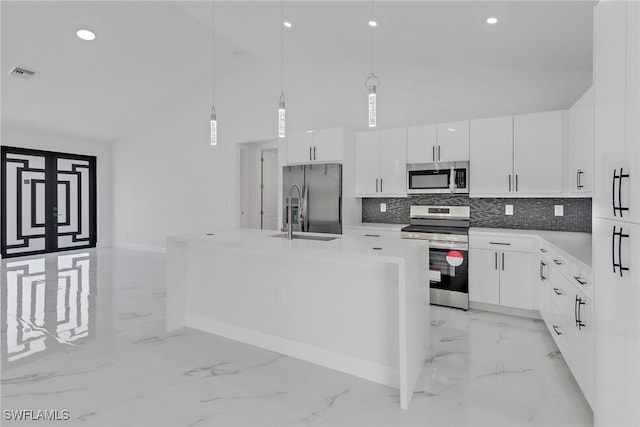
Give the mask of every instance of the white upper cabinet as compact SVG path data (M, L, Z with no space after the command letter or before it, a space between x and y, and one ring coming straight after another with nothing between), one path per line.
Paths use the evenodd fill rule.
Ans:
M469 121L445 123L434 125L408 127L407 146L407 163L420 163L469 161Z
M583 196L590 196L592 191L593 175L594 171L593 164L594 137L593 133L594 119L594 101L593 86L583 94L569 110L569 128L570 139L569 148L568 163L564 170L568 172L566 178L568 192L579 194Z
M565 111L551 111L546 112L514 116L514 189L517 194L545 194L562 193L563 187L563 127Z
M407 145L407 132L406 128L358 132L355 137L355 197L406 197L406 167Z
M513 186L513 166L512 162L513 150L513 116L502 117L474 120L470 122L470 195L479 197L497 193L502 194L510 192Z
M342 162L344 157L345 128L332 128L305 132L291 133L288 138L287 147L287 164L314 163Z
M557 195L563 191L563 155L565 111L552 111L548 112L475 120L470 122L470 196L475 197L502 196L512 197Z
M465 161L469 161L469 121L443 123L437 125L437 139L438 145L437 150L437 161L446 162Z
M437 143L437 125L427 125L423 126L415 126L407 128L407 163L431 163L436 161L437 155L436 151Z

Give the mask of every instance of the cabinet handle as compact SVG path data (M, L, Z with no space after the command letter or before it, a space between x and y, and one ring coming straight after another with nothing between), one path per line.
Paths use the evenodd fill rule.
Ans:
M310 145L309 150L309 159L311 162L312 158L312 148Z
M547 249L541 248L540 247L540 252L545 253L549 252L548 251Z
M556 294L560 296L560 295L564 295L564 293L560 290L557 288L554 287L552 288Z
M554 330L557 335L562 335L562 332L559 332L558 329L559 329L556 325L552 325L552 326Z
M559 260L555 259L553 259L553 261L556 265L560 266L563 265L563 262Z
M574 306L574 311L576 326L577 326L580 331L582 329L581 328L587 326L582 322L581 317L581 306L586 304L577 294L575 299Z
M376 178L376 194L378 191L378 178Z
M489 244L494 245L503 245L507 246L511 245L510 243L498 242L489 242Z
M581 183L581 175L585 172L581 169L577 169L577 189L579 190L583 188L584 187Z
M623 207L621 198L622 186L622 182L623 178L628 178L629 174L623 174L623 168L620 168L620 175L617 174L617 169L614 169L613 173L612 184L612 201L614 216L616 216L619 211L621 219L623 216L623 211L627 211L630 209L627 207ZM616 207L615 194L615 186L616 180L619 180L618 189L618 204Z
M498 253L496 252L494 252L495 262L495 270L498 270Z
M383 180L384 179L380 178L380 192L383 192Z
M544 277L544 268L546 265L547 264L542 261L540 263L540 278L541 280L545 280L547 279L545 275Z
M509 174L508 176L508 180L509 190L507 191L511 192L512 191L511 188L511 174Z
M506 270L505 269L505 254L506 253L502 252L502 271Z
M621 226L619 232L616 232L616 228L615 224L613 227L612 242L612 259L613 269L614 275L616 272L616 268L618 268L620 277L623 277L623 271L629 271L629 268L622 265L621 251L622 247L622 238L629 238L629 234L623 234L623 229ZM618 263L616 263L615 256L615 239L618 235Z
M438 161L441 161L440 148L441 148L438 144L437 151L437 155Z
M518 174L516 174L515 177L515 190L517 193L518 189Z
M432 161L436 162L434 161L436 161L435 152L435 146L432 146Z
M378 237L379 239L380 235L376 234L365 234L365 237Z
M316 160L316 148L314 145L313 150L313 160Z
M582 280L581 279L579 276L573 276L574 280L576 280L579 284L584 286L585 284L586 286L587 282Z

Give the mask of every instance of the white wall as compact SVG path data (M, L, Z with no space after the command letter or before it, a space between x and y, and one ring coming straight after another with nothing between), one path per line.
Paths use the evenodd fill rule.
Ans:
M235 227L239 225L236 197L239 191L236 143L263 141L275 138L277 105L280 92L279 68L250 62L232 75L216 81L216 106L219 124L218 147L209 147L210 86L188 96L151 122L142 124L138 132L116 142L114 149L114 242L116 246L164 250L166 235L212 231ZM555 70L552 77L535 69L476 69L448 67L421 67L404 64L383 64L375 70L381 80L378 98L378 128L386 128L567 108L591 85L591 72L579 70ZM366 90L363 83L370 70L354 68L350 63L330 65L292 62L285 65L285 91L287 103L288 132L342 126L358 130L366 129Z
M97 156L97 247L108 247L112 245L112 210L113 206L112 181L112 144L105 142L94 141L29 129L3 124L1 132L1 144L5 146L11 146L67 153Z

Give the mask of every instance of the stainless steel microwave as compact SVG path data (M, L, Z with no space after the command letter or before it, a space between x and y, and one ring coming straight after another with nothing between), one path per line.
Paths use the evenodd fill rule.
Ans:
M419 164L407 164L407 194L431 194L454 193L469 193L469 161L462 162L447 162Z

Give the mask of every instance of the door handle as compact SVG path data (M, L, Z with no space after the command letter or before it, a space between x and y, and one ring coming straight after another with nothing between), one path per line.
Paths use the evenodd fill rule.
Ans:
M507 191L511 192L512 191L511 188L512 188L511 183L511 174L509 174L508 177L508 182L509 190Z
M579 190L583 188L584 187L581 183L581 175L585 172L581 169L577 169L577 189Z
M378 178L376 178L376 194L378 191Z
M441 161L440 148L441 148L438 144L437 151L437 155L438 161Z
M581 328L587 326L582 322L581 317L581 306L586 304L577 294L575 299L574 306L574 310L576 326L577 326L580 331L582 329Z
M309 146L309 159L311 162L312 158L312 148L313 147Z
M432 146L432 161L436 162L434 161L436 161L435 152L435 146Z
M627 207L623 207L621 198L622 186L622 182L623 178L628 178L629 174L623 174L623 168L620 168L620 175L617 174L617 169L614 169L613 173L612 184L612 201L614 216L616 216L619 211L621 219L623 216L623 211L627 211L630 209ZM615 194L615 186L616 180L619 180L618 189L618 204L616 207Z
M380 192L383 192L383 180L384 179L380 178Z
M518 189L518 174L516 174L515 177L515 190L517 193Z
M506 253L502 252L502 271L506 270L505 269L505 254Z
M313 150L313 160L316 160L316 148L314 145Z
M496 252L494 252L495 262L495 270L498 270L498 253Z
M622 265L621 251L622 247L622 238L629 238L629 234L623 234L623 227L620 227L620 231L616 232L616 228L615 224L613 227L612 240L612 257L613 271L615 275L617 267L619 271L620 277L623 277L623 271L629 271L629 268ZM615 239L618 235L618 263L616 263L615 256Z

